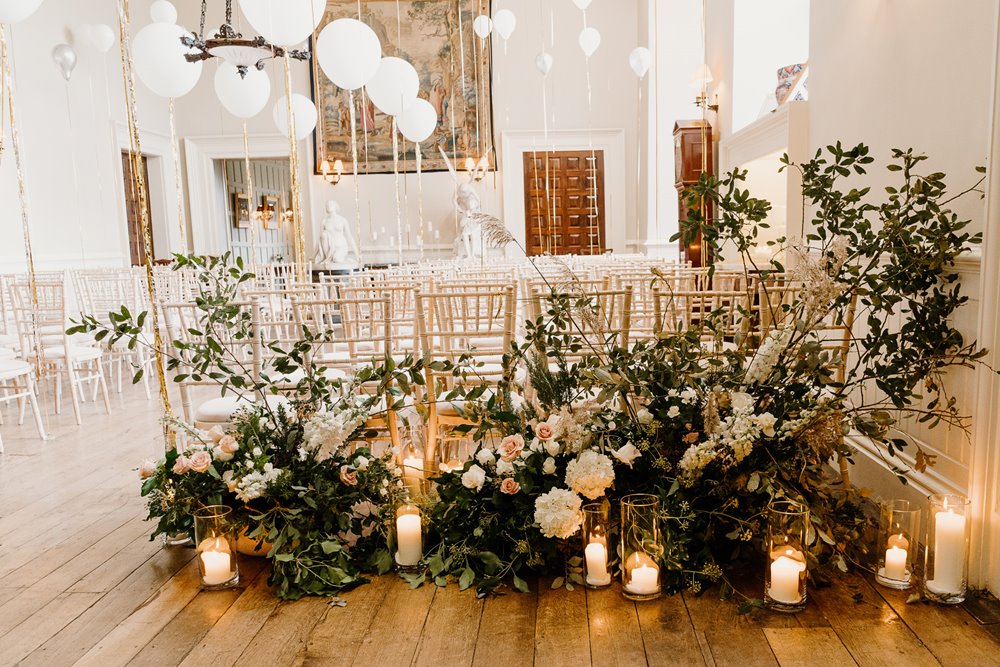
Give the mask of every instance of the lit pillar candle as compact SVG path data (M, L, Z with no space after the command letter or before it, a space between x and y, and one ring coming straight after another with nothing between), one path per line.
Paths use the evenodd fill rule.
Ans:
M898 546L892 545L885 551L885 559L884 574L886 578L902 581L909 581L909 574L906 569L908 551L904 548Z
M202 542L199 548L203 573L202 580L205 585L212 586L225 583L233 577L231 562L231 554L226 550L220 549L221 538L208 538Z
M965 517L949 509L935 514L934 556L933 579L926 582L926 586L931 592L941 595L958 594L962 593L962 582L964 574L965 552Z
M411 495L419 495L421 491L421 485L424 478L423 469L424 462L421 454L415 454L405 458L403 464L403 470L404 482Z
M638 595L653 595L659 593L658 568L653 560L646 553L636 552L629 557L630 577L625 587L628 592Z
M592 586L604 586L610 584L611 578L607 568L607 549L603 543L596 541L592 541L585 549L587 573L586 582Z
M767 595L774 601L787 604L796 604L802 601L800 590L800 574L806 570L805 563L800 560L802 556L801 552L788 548L784 553L773 559L770 568L770 586Z
M422 557L422 541L421 518L419 514L401 514L396 521L398 549L396 559L398 564L404 566L416 566Z

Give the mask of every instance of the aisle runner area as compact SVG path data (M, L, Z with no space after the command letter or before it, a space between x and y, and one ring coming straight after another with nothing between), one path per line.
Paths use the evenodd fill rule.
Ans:
M4 412L7 454L0 458L0 665L134 664L139 665L300 665L580 665L584 664L717 665L801 665L822 658L824 664L995 665L1000 657L1000 626L980 626L963 608L904 603L907 595L875 587L865 578L850 574L824 589L813 587L806 612L793 616L758 611L750 618L738 616L735 603L720 602L712 589L699 596L687 593L640 605L623 600L616 585L604 591L551 590L548 581L533 582L531 594L512 593L484 600L456 587L412 589L392 575L345 594L345 608L314 597L289 604L277 600L267 586L267 570L260 559L241 558L241 587L232 591L201 593L191 549L164 549L150 541L135 468L144 457L158 454L157 411L137 387L114 399L111 418L92 402L84 403L84 427L77 429L70 414L46 416L55 441L39 443L29 425L15 427L12 409Z

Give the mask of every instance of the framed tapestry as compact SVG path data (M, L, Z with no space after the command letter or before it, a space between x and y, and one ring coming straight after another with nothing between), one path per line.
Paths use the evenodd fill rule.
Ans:
M447 170L438 146L445 150L456 169L461 170L468 156L478 161L489 154L489 169L495 169L493 128L490 40L483 41L474 35L472 24L477 15L490 13L490 0L360 0L360 18L358 0L327 0L326 10L316 34L331 21L341 18L359 18L376 32L382 44L383 56L402 57L414 66L420 78L419 96L429 101L438 113L438 125L433 135L422 144L422 172ZM352 152L349 92L338 87L329 80L313 59L312 70L312 92L318 115L314 144L316 173L320 174L323 161L343 160L346 172L351 172ZM359 173L393 173L392 118L375 108L362 89L354 92ZM400 138L400 172L416 172L414 145Z

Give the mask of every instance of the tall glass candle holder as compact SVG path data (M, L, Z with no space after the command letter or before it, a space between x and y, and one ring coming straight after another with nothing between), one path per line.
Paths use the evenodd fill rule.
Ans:
M234 545L235 537L231 520L231 508L219 504L198 509L193 513L197 556L202 588L208 590L217 590L235 587L239 582L238 567Z
M967 576L970 500L964 496L956 494L934 494L929 497L925 547L924 593L927 598L944 604L956 604L965 600L967 589Z
M602 588L610 585L612 579L609 567L609 557L612 552L610 546L610 509L608 503L593 503L583 506L582 531L584 551L585 585L590 588Z
M877 550L878 562L876 579L882 586L898 589L907 589L912 585L914 578L921 513L921 508L906 500L893 500L883 504L881 510Z
M621 498L621 518L622 592L626 598L635 601L644 601L659 598L661 591L659 561L661 554L659 517L660 511L659 497L651 494L632 494Z
M775 501L769 505L767 513L767 529L766 542L768 557L765 572L764 600L766 607L778 611L794 613L804 609L807 597L806 584L807 563L805 554L806 532L809 520L808 507L795 501Z
M413 505L406 504L399 507L396 512L396 540L397 550L395 556L398 572L413 572L418 570L423 555L422 550L422 520L419 508Z

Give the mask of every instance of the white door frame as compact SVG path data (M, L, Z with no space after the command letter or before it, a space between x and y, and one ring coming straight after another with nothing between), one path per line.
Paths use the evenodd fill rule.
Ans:
M215 169L215 160L245 158L243 135L217 135L184 138L185 162L187 172L192 236L193 252L204 254L221 254L229 248L225 225L229 222L223 220L225 196L219 185ZM252 135L248 142L250 158L287 158L289 151L289 139L282 135ZM308 200L308 196L303 196L304 202Z
M586 150L603 150L605 179L604 198L606 248L621 253L628 251L626 235L626 184L625 129L563 130L549 130L546 134L542 131L506 131L502 133L502 152L501 167L503 186L503 218L508 229L522 247L526 247L523 154L535 151Z
M977 393L969 487L973 512L970 576L970 584L978 587L985 586L995 594L1000 594L1000 376L981 367L978 371ZM1000 297L994 288L1000 283L1000 158L1000 39L996 39L993 69L993 98L986 192L984 240L982 252L980 315L978 333L978 343L990 351L983 361L995 368L1000 367ZM995 17L995 27L1000 25L1000 11Z
M149 177L147 185L154 249L157 258L170 258L174 252L183 252L176 199L177 185L173 166L170 135L138 129L141 154L147 158ZM130 263L130 254L124 184L125 177L121 154L131 152L130 130L124 122L112 121L113 151L113 172L116 176L117 208L119 220L119 244L124 264Z

